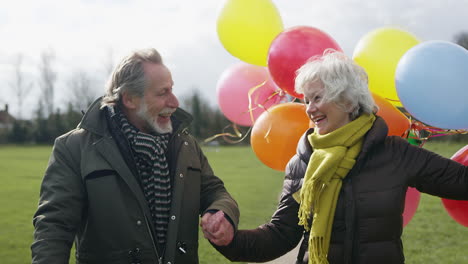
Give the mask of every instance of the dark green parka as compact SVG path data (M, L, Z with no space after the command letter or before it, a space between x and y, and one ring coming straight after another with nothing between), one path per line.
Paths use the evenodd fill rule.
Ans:
M171 137L168 155L172 185L172 200L165 252L158 252L153 239L154 227L151 221L150 211L138 180L130 148L116 126L106 107L101 107L98 99L89 109L76 129L56 139L51 157L41 186L39 206L34 216L33 222L35 227L34 240L32 247L32 264L59 264L68 263L72 243L76 241L76 255L77 263L121 264L119 263L150 263L183 264L198 263L198 227L200 215L209 210L222 210L230 219L236 231L239 217L238 205L226 190L222 181L215 176L205 156L194 138L188 134L186 129L191 120L190 115L179 108L173 116L174 132Z

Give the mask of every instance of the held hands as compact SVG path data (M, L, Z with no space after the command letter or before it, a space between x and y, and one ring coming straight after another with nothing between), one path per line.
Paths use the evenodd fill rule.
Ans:
M200 225L204 234L204 237L210 240L214 244L218 246L225 246L229 244L232 240L234 235L234 231L233 227L229 221L224 217L224 211L219 211L214 214L208 212L204 214L201 220Z

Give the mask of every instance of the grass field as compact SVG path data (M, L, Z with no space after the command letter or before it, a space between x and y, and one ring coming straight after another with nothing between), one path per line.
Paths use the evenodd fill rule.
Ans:
M51 150L51 146L0 146L0 217L0 263L15 264L30 263L30 245L32 241L32 216L36 208L41 178L47 165L48 158ZM227 188L238 202L241 210L240 228L253 228L268 221L275 208L279 193L281 189L283 173L270 169L258 161L250 147L236 147L205 148L205 152L214 170L225 182ZM465 250L468 246L468 229L460 225L450 218L441 204L440 199L423 194L417 213L409 224L405 227L403 236L407 263L468 263L468 254ZM200 264L229 263L207 243L204 238L200 238ZM465 144L430 142L424 146L448 158Z

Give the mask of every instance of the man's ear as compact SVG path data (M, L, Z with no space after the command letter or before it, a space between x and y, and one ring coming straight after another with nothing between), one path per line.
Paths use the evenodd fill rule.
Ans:
M122 102L125 108L130 109L128 110L133 110L137 109L140 103L140 97L132 95L127 92L123 92L125 93L122 93Z

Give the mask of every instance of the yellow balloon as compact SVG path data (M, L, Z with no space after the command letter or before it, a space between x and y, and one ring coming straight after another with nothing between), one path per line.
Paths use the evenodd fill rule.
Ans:
M217 22L217 30L218 36L225 49L234 56L248 63L263 66L267 65L268 50L271 43L276 36L283 31L283 23L278 11L274 4L269 0L227 0L220 12Z
M368 33L361 38L354 50L353 55L354 61L365 69L368 75L369 81L369 89L373 92L386 99L396 106L402 106L398 97L395 85L395 73L397 65L401 57L412 47L416 45L420 42L415 36L408 32L396 28L386 27L374 30Z

